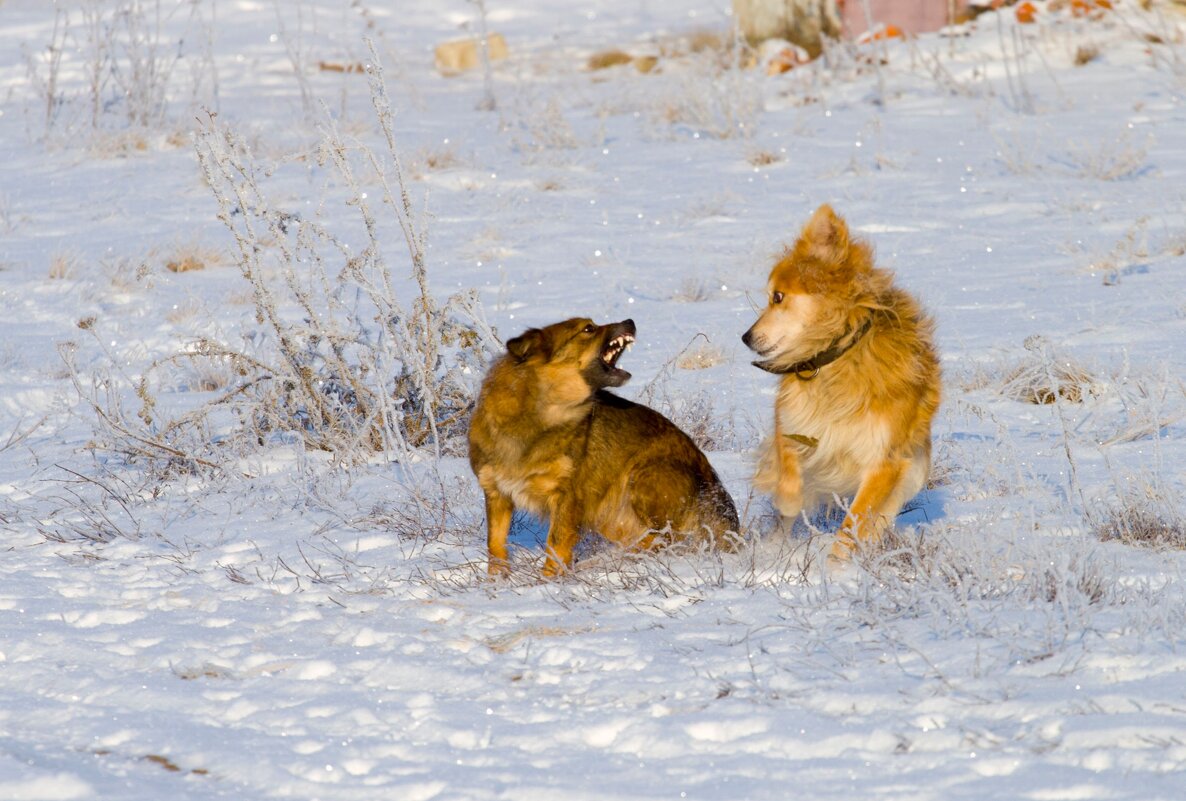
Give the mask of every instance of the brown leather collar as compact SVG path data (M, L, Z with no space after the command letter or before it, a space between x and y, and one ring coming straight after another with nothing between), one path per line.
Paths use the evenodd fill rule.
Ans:
M757 361L751 362L756 366L768 372L776 374L794 374L800 381L808 381L815 378L819 373L821 368L839 359L860 340L873 324L871 316L853 333L846 333L835 339L828 348L805 360L786 366L770 366L767 361ZM846 344L840 345L845 339L850 339Z

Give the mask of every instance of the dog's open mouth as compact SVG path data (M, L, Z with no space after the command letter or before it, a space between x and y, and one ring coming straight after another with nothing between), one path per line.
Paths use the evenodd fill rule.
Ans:
M612 339L607 343L600 356L603 363L608 367L612 369L616 369L616 363L623 353L630 348L634 341L634 337L629 334L623 333Z
M591 383L602 386L620 386L631 378L631 374L617 366L619 360L635 341L635 328L632 320L627 320L606 327L605 338L596 363L600 369L600 375L595 377L591 376Z

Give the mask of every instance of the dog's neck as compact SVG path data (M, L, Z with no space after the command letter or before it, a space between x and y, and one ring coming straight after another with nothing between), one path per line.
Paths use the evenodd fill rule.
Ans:
M754 365L768 372L785 375L792 374L801 381L808 381L815 378L819 373L821 368L836 361L860 341L872 325L872 316L854 331L848 331L833 340L829 347L807 359L785 366L773 366L757 361L753 362Z

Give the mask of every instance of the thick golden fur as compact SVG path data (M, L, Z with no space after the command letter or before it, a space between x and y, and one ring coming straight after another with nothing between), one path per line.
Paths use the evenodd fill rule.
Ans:
M689 437L659 413L604 391L607 386L621 386L630 376L615 365L636 331L632 320L601 326L581 317L530 331L508 342L508 352L491 365L471 420L469 447L471 465L486 498L489 570L493 575L507 571L507 537L515 507L549 519L545 575L555 575L570 567L574 548L584 531L594 531L626 547L651 547L671 537L686 535L710 537L721 546L731 542L726 533L739 531L735 506L706 458Z
M754 364L776 373L834 347L849 349L810 378L810 371L782 375L775 405L774 436L764 441L754 479L757 489L770 494L778 511L788 519L832 501L833 496L853 499L832 551L835 558L847 558L857 541L876 540L910 498L925 486L930 467L932 420L940 401L940 370L933 344L933 323L912 296L894 286L891 272L874 266L869 245L851 238L846 223L825 204L807 222L796 244L773 266L768 283L768 305L742 340L764 358Z

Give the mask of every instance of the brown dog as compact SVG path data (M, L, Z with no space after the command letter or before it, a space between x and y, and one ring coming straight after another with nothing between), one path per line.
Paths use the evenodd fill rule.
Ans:
M740 529L734 504L707 459L687 435L659 413L604 391L624 384L631 374L617 367L618 359L634 340L635 326L632 320L602 326L580 317L529 331L507 343L507 353L493 364L482 386L469 431L469 461L485 494L490 574L507 572L507 537L515 507L549 518L545 575L557 575L570 566L574 548L584 531L594 531L623 546L648 548L682 535L711 537L720 545L728 545L727 533Z
M808 221L795 245L773 267L767 284L769 303L742 340L763 358L754 365L782 376L775 405L774 437L764 442L754 481L758 489L770 493L779 512L788 519L829 502L835 495L854 498L831 554L846 559L859 540L877 540L905 503L925 485L930 468L931 422L940 401L940 369L932 342L933 324L910 295L892 285L892 273L874 266L869 245L851 238L845 222L825 204Z

